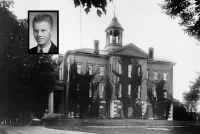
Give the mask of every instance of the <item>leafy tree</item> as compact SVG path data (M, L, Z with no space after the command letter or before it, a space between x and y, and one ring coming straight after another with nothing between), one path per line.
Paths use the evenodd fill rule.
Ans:
M70 79L69 80L69 91L68 98L69 98L68 102L68 107L69 111L72 111L76 113L80 113L81 116L97 116L98 112L98 101L99 101L98 97L96 93L100 82L101 82L103 78L102 77L98 77L97 75L99 72L99 70L97 70L91 75L90 76L89 71L87 68L86 73L81 72L81 74L78 74L77 71L77 64L75 60L70 66L70 70L69 75ZM93 96L89 97L89 92L90 88L92 91L92 95Z
M187 92L183 93L183 95L184 105L187 111L192 112L196 112L197 108L198 102L200 99L200 76L198 76L198 77L190 88L191 89Z
M188 92L183 93L184 106L186 107L187 111L192 112L196 112L197 110L198 101L200 98L199 94L200 92L200 91L195 89L192 89Z
M167 95L167 97L165 100L164 96L164 92L165 88L164 88L166 84L165 80L163 80L163 77L162 79L159 73L157 80L155 80L153 81L148 79L147 84L148 85L147 88L147 94L148 100L152 105L153 115L157 115L159 118L163 118L164 114L163 112L165 108L166 112L166 118L168 118L169 114L170 107L172 102L172 96L166 91L165 91ZM159 109L157 109L158 108L159 106ZM156 96L156 100L155 98ZM157 110L156 112L156 108Z
M121 70L124 72L121 74L119 74L118 69L116 65L113 65L112 68L111 83L115 86L111 89L115 89L115 94L117 97L117 99L121 100L123 104L123 112L125 117L129 116L128 115L128 107L132 107L134 112L133 111L133 116L136 117L141 117L142 115L141 95L141 92L138 91L138 86L142 87L141 86L144 80L142 72L142 65L140 65L138 60L133 58L131 59L130 59L126 57L120 57L120 60L115 61L118 62L121 66ZM132 71L131 78L128 78L128 71L127 69L128 65L132 65ZM121 83L123 88L122 93L122 97L119 98L118 96L119 90L119 86ZM129 96L127 95L128 91L123 89L128 89L128 85L130 84L131 86L131 95ZM138 74L138 68L140 68L140 72Z
M184 120L188 120L188 113L187 113L183 103L182 103L175 99L173 99L173 120L180 120L180 121Z
M55 83L56 75L56 62L52 59L52 55L30 55L27 53L28 47L28 30L27 19L17 20L16 17L9 9L10 6L14 6L14 1L8 1L2 0L4 1L0 1L0 14L2 19L0 19L0 45L1 43L0 50L0 71L1 69L0 76L0 100L2 103L2 108L4 103L15 106L18 105L18 109L9 110L9 108L4 108L4 113L8 115L12 113L18 113L18 117L19 115L20 109L25 109L30 110L36 114L36 116L41 116L47 107L48 101L48 93L52 91Z
M198 0L165 0L164 4L162 5L161 6L162 10L164 10L166 14L173 18L179 18L180 20L179 24L185 27L184 31L187 33L188 33L188 35L193 37L200 41L200 29L199 31L200 23L200 1Z
M84 11L88 14L89 11L90 13L90 9L92 8L93 5L96 9L97 7L97 15L100 17L102 15L102 11L105 15L107 11L106 8L107 4L107 0L74 0L75 7L80 6L82 5L85 10ZM111 2L114 0L108 0Z

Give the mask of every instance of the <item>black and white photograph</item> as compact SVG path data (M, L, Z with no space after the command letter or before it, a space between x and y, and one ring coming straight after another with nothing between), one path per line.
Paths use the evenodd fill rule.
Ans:
M58 40L58 20L59 12L57 11L45 11L35 10L31 11L32 10L28 11L29 29L29 48L28 53L31 54L36 54L40 53L45 54L43 53L52 54L58 54L58 49L59 45Z
M0 115L0 134L115 134L200 134L200 129L200 28L200 0L55 0L0 0Z

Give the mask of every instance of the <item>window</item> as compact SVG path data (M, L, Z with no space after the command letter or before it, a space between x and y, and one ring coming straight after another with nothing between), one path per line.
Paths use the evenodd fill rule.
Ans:
M128 96L131 96L131 85L129 83L128 88Z
M70 69L70 63L68 63L67 67L69 68L67 68L69 73Z
M60 68L59 73L59 80L63 80L63 70L64 69Z
M77 84L77 91L79 91L79 84Z
M79 96L79 90L80 92L79 85L79 84L77 84L77 93Z
M100 84L99 87L99 98L103 98L104 85L102 84Z
M122 96L122 85L120 84L119 86L118 97L119 98L123 97Z
M89 96L90 97L92 97L92 83L90 83Z
M110 38L109 42L112 43L112 35L110 35L109 40Z
M81 70L82 66L83 65L79 64L77 66L77 73L80 74L81 74Z
M141 98L141 88L142 87L138 86L138 98Z
M89 71L89 75L92 75L92 70L93 72L92 67L92 65L89 65L88 67Z
M67 58L67 63L70 64L70 57Z
M139 65L138 70L138 75L140 78L141 71L141 67Z
M122 105L118 105L118 115L121 116L122 114Z
M70 57L68 57L67 62L67 67L69 73L70 65Z
M164 116L166 116L166 108L164 108Z
M163 73L163 80L167 81L167 73Z
M103 106L101 104L99 107L99 114L103 114Z
M92 90L89 90L89 96L91 99L92 95Z
M147 77L145 78L149 79L149 71L147 69Z
M104 75L105 67L101 66L100 69L100 75Z
M157 100L156 88L154 86L153 89L154 100Z
M112 73L111 63L110 66L110 73Z
M164 89L164 101L166 101L167 97L167 92L165 87Z
M119 64L119 74L122 74L122 71L121 64Z
M158 78L158 72L154 72L154 80L157 80Z
M128 77L131 78L132 66L133 65L128 65Z

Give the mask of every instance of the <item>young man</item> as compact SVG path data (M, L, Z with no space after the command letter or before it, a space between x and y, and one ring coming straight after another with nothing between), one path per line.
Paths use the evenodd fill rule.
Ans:
M35 39L37 43L37 46L29 50L29 53L33 54L38 53L57 53L58 49L57 48L51 40L51 36L54 29L53 28L53 19L51 15L47 14L39 14L35 16L32 22L33 30L33 34Z

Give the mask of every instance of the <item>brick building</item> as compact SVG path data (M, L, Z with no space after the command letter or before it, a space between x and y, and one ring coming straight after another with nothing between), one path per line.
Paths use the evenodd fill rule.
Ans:
M108 117L112 118L119 117L128 117L130 118L135 117L142 118L146 117L151 118L151 117L155 118L160 109L161 115L165 116L166 112L165 104L168 97L173 95L173 67L175 63L154 57L154 49L150 47L149 49L149 53L147 53L135 45L131 43L132 44L123 45L123 34L124 30L121 25L118 21L115 15L111 22L108 26L105 31L106 35L106 44L104 50L99 50L99 41L97 40L94 41L94 48L84 48L73 50L67 51L64 55L60 55L59 62L59 83L54 93L51 93L49 98L49 108L50 112L58 112L63 108L65 103L68 103L70 96L69 92L70 90L70 73L71 65L76 61L77 74L86 73L87 70L91 75L97 72L99 72L95 75L95 79L101 79L98 84L97 90L92 93L90 89L88 89L88 93L85 97L94 100L98 98L98 116L103 117ZM160 80L164 80L163 95L162 101L157 100L158 95L156 91L156 87L154 83ZM151 91L153 95L153 99L155 102L153 107L148 98L147 91L151 84ZM80 108L78 103L74 103L75 107ZM67 104L66 110L70 113L70 109ZM87 104L86 109L88 109L91 107ZM60 93L59 97L53 97ZM79 85L77 87L77 92L79 89ZM54 104L56 100L57 104ZM62 103L64 105L59 105ZM164 108L159 108L162 106Z

